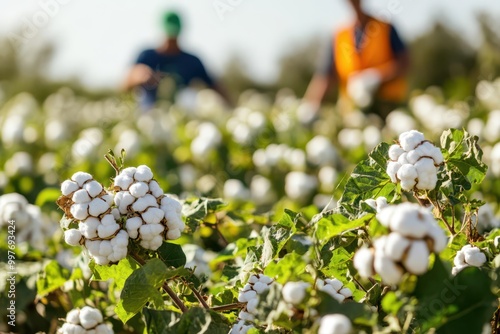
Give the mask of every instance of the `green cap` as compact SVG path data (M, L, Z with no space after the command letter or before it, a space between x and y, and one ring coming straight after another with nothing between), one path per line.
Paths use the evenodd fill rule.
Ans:
M181 20L178 14L174 12L170 11L170 12L165 13L163 17L163 26L167 36L172 37L176 37L180 34L181 28L182 27Z

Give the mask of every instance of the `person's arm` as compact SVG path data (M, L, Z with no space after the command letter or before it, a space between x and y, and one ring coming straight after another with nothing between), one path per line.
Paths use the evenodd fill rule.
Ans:
M309 103L318 107L321 103L324 97L332 85L335 81L335 62L333 52L333 47L332 43L329 43L328 48L324 53L320 61L320 65L317 69L308 87L304 96L304 102Z
M138 57L135 63L129 71L122 85L122 89L125 91L128 91L138 86L149 84L153 84L154 78L154 72L150 66L151 60L151 56L149 51L147 50L142 52Z

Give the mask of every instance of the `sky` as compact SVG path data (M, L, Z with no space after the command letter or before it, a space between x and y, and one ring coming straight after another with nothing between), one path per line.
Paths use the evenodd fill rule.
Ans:
M0 0L0 35L13 39L27 55L31 49L50 41L56 45L56 55L47 73L55 79L77 77L89 88L117 88L142 49L155 47L162 42L161 17L166 10L173 9L180 11L184 20L184 29L181 41L186 50L199 56L213 75L220 75L228 59L235 54L240 57L253 78L262 81L269 81L276 77L280 56L293 50L294 45L304 43L313 38L328 40L335 29L351 20L352 14L345 0L137 0ZM500 18L500 1L488 0L418 0L365 0L366 9L372 14L393 22L404 39L410 40L430 29L438 19L466 36L467 40L476 44L480 41L478 28L475 22L475 14L485 11L495 18Z

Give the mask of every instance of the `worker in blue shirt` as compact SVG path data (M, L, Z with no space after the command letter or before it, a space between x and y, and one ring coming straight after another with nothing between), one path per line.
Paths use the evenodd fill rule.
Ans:
M148 110L155 106L159 93L159 88L160 84L165 78L169 78L175 86L175 91L189 86L198 81L215 90L227 101L229 101L225 92L213 79L207 72L203 64L199 58L182 50L177 41L182 29L182 23L178 14L174 12L167 12L163 18L163 24L166 35L166 40L158 49L148 49L141 52L135 64L130 71L125 81L124 86L124 90L131 90L132 88L139 87L140 97L140 105L143 110Z

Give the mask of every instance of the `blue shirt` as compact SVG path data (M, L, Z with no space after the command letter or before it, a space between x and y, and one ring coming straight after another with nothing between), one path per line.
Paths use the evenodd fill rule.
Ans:
M200 80L210 87L213 87L214 82L207 72L200 59L193 55L181 51L176 54L162 54L153 49L149 49L142 52L137 59L136 64L143 64L149 66L154 72L158 79L165 77L169 77L173 79L178 89L187 86L195 79ZM141 106L145 109L153 107L157 99L158 86L146 85L142 86Z
M318 68L317 69L317 73L324 75L330 75L336 71L335 58L333 52L333 40L328 45L328 49L324 52ZM390 41L391 49L395 57L396 57L406 52L407 48L403 41L401 39L397 31L394 26L390 25ZM361 48L364 36L364 29L358 26L355 30L355 34L354 38L357 51L359 52Z

